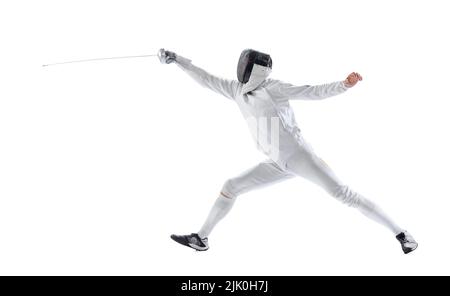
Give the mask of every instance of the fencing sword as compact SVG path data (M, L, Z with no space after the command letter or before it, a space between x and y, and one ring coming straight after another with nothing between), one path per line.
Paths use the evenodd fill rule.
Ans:
M107 57L99 58L94 58L78 60L67 61L48 64L45 64L41 66L43 67L61 65L75 63L91 62L98 61L106 60L125 59L136 58L155 57L155 56L159 57L165 53L160 50L157 54L138 55L126 56Z

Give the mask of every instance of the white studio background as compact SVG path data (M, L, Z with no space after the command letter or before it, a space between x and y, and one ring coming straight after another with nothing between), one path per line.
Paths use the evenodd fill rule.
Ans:
M447 1L223 1L2 1L0 3L0 275L450 275L449 234L450 191L448 187L449 143L448 37ZM301 179L296 179L240 197L231 213L216 229L210 239L211 251L198 253L171 242L169 235L197 232L226 179L234 176L266 158L256 150L238 109L232 102L200 87L175 65L161 65L156 58L96 62L42 68L41 64L76 59L154 53L163 46L193 60L195 64L219 76L234 78L238 56L243 48L253 48L270 53L274 61L272 77L297 84L319 84L343 79L352 71L360 72L365 80L343 95L319 102L292 102L305 137L341 178L355 189L378 203L417 238L421 246L409 256L403 255L399 244L388 231L326 195L323 191Z

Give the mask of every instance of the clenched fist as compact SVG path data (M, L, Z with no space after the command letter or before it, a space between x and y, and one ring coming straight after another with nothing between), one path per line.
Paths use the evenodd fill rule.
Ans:
M344 81L344 85L349 88L352 87L357 84L358 81L362 81L362 77L359 73L355 72L354 72L349 75L348 76Z

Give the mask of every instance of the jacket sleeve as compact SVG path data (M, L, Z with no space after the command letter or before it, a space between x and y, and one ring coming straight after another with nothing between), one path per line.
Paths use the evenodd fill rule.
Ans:
M300 86L295 86L288 83L278 82L277 92L278 96L286 99L313 100L318 100L328 98L340 94L344 92L348 89L342 81L325 84L312 86L308 85Z
M176 64L182 69L190 76L201 85L222 95L230 99L234 99L238 90L239 82L235 80L229 80L217 77L196 66L191 63L191 60L185 58L181 56L177 56L176 60Z

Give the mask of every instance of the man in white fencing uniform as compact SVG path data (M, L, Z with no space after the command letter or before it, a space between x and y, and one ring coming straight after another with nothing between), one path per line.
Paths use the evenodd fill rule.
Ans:
M306 100L318 100L341 94L358 83L363 78L357 73L353 72L345 80L316 86L296 86L268 78L272 68L272 60L269 55L249 49L243 51L239 60L237 72L238 80L229 80L216 77L193 65L190 60L172 52L161 49L159 55L161 62L166 64L175 63L201 85L214 91L236 102L241 112L248 124L259 149L268 156L268 160L259 164L240 175L225 182L221 192L203 226L198 233L193 233L189 235L171 235L172 239L181 244L199 251L208 251L208 238L214 227L231 209L237 197L246 192L296 176L300 176L318 185L331 195L351 207L356 208L369 218L385 226L392 231L400 243L405 254L415 250L418 245L411 235L392 221L377 205L352 190L338 179L330 168L316 155L309 145L305 142L297 125L293 111L289 104L289 100L301 99Z

